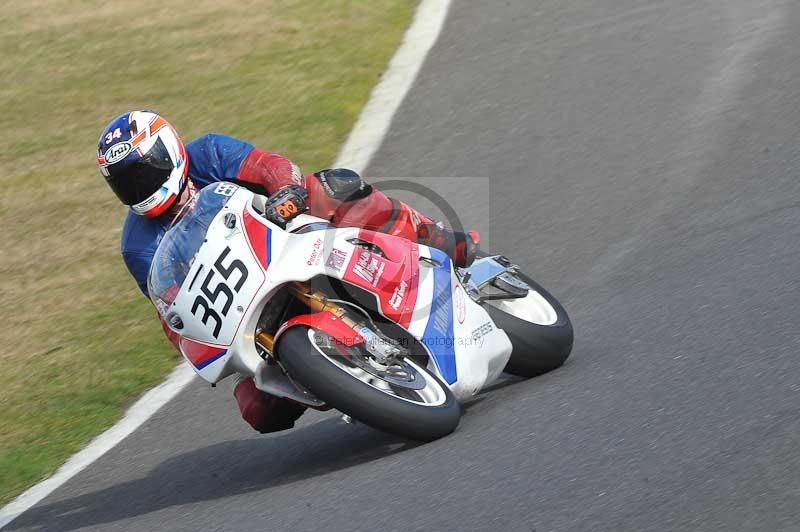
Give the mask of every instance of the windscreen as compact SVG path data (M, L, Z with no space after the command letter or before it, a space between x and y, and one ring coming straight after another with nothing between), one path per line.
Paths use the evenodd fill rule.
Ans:
M148 277L148 289L151 299L160 311L165 304L170 305L177 295L191 267L195 256L204 242L209 225L230 198L231 191L229 187L210 186L203 189L191 199L181 211L161 241L154 256ZM223 193L215 192L223 188Z

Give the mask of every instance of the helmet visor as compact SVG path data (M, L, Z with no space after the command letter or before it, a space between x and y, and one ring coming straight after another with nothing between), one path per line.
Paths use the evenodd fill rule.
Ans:
M174 168L174 164L162 140L159 137L149 151L135 163L119 168L113 165L108 167L109 175L106 179L111 187L122 203L130 206L143 202L151 196L165 184Z

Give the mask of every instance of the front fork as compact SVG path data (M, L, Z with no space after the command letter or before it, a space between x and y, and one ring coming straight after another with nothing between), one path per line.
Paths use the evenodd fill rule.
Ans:
M310 284L294 282L287 287L291 295L303 303L314 313L327 313L363 340L363 346L378 364L386 365L398 358L408 354L406 350L380 332L375 331L353 319L345 308L328 299L325 294L312 288ZM314 408L323 410L330 407L315 397L299 383L292 380L275 356L275 336L265 331L257 331L255 340L257 345L271 354L277 365L271 364L266 360L262 361L255 376L256 387L265 392L291 399Z
M325 312L333 316L355 335L363 339L366 351L380 364L386 364L395 359L409 353L396 342L387 337L377 328L371 328L360 322L353 319L347 310L329 299L323 292L313 289L309 284L295 282L288 286L289 293L303 303L315 313ZM257 333L256 338L257 343L272 354L275 341L274 336L262 331Z
M288 287L288 291L298 300L305 304L311 310L315 312L329 312L338 318L345 324L357 333L361 330L361 325L350 317L344 308L329 300L321 291L313 289L308 283L292 282ZM261 331L256 334L256 342L264 349L273 354L275 340L274 335L264 331Z
M325 402L317 398L304 387L289 376L279 362L277 366L265 359L261 363L255 373L254 377L257 388L269 394L290 399L306 406L320 410L326 410L330 408ZM301 283L293 283L287 288L294 297L303 302L312 310L316 312L328 312L338 317L342 323L356 330L359 325L347 315L345 309L327 300L324 294L313 289L309 284ZM256 344L274 357L275 336L265 331L258 331L255 338Z

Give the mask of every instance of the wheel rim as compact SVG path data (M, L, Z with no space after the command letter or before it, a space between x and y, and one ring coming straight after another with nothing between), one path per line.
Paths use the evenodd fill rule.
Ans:
M358 380L383 393L404 401L425 406L438 406L445 403L447 396L442 384L416 362L407 357L388 366L382 366L366 355L359 346L348 346L336 341L326 334L309 328L308 337L310 342L319 354L326 358L329 362Z
M555 324L558 320L558 314L554 308L543 296L531 288L525 297L516 299L492 300L487 301L488 304L503 312L530 323L545 326L550 326Z

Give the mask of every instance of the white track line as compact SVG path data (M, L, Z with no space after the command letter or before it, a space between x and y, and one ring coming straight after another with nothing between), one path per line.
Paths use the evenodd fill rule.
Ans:
M429 51L438 38L452 0L422 0L416 11L412 22L381 80L371 93L370 98L339 154L335 166L346 166L358 171L363 171L380 145L389 128L393 117L412 85ZM0 528L4 527L21 514L36 504L115 446L139 427L191 382L195 374L188 364L182 362L163 383L148 392L132 405L118 423L94 439L83 449L71 457L54 475L30 488L0 510Z
M187 385L193 378L195 374L188 364L183 363L176 367L165 381L145 394L129 408L122 419L112 427L95 438L90 443L61 466L54 475L30 488L0 510L0 528L4 527L25 511L33 506L111 449L140 426Z
M400 46L390 62L389 67L371 93L370 98L342 148L335 164L336 167L346 167L363 172L381 143L389 128L393 117L416 78L426 56L436 41L445 21L451 0L423 0L418 7L411 25L407 31Z

